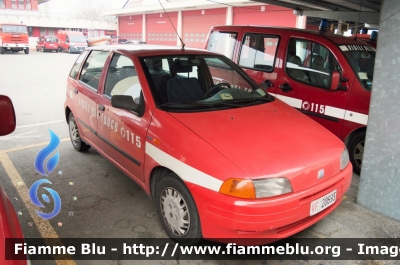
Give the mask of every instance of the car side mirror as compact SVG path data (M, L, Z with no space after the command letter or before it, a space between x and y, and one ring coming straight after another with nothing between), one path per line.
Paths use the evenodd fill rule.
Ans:
M16 126L16 119L13 104L10 98L6 96L2 95L0 95L0 120L2 121L0 124L0 136L8 135L14 131Z
M331 76L331 84L329 89L332 91L338 90L339 85L340 81L340 73L337 71L332 71Z
M128 95L113 95L111 98L111 103L112 107L123 109L127 110L132 111L138 114L138 116L142 116L144 113L144 106L142 92L138 103L135 102L132 96Z

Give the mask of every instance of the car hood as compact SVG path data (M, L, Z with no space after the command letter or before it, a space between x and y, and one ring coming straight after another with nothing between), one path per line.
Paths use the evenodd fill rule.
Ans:
M279 100L275 100L274 102L248 107L225 110L191 113L169 113L176 119L216 149L247 174L248 178L255 179L278 177L286 177L292 181L293 190L300 190L313 185L336 174L340 171L340 156L344 149L344 145L337 137L317 123ZM319 176L323 170L323 179Z

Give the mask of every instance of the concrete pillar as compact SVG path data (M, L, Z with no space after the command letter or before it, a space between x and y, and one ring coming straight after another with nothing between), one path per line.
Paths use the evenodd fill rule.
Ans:
M142 41L146 41L147 37L147 32L146 34L147 29L146 24L146 16L144 13L142 16Z
M377 51L371 101L364 153L357 203L371 210L395 219L400 220L400 103L400 94L399 90L400 78L399 74L400 64L400 50L398 47L398 41L400 38L400 1L396 0L384 0L382 5L380 21Z
M182 28L182 11L178 11L177 25L177 29L179 37L178 35L177 38L177 46L182 46L182 44L179 38L180 35L182 39L183 38L182 33L183 33Z
M226 20L225 24L228 25L233 25L233 8L234 7L231 6L227 7Z

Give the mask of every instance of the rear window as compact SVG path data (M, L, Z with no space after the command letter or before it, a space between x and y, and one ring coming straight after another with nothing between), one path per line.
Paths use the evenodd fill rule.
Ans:
M233 53L236 42L237 37L237 33L229 32L223 32L215 31L210 34L209 40L207 46L207 50L219 53L224 55L232 60L233 58Z
M50 38L45 38L45 41L48 42L58 42L58 39L53 37L48 37Z
M76 79L77 76L81 65L87 53L87 51L83 51L77 59L72 68L69 75L71 77L74 79Z
M279 41L279 37L275 36L256 34L246 34L243 40L239 61L239 65L247 68L251 68L265 71L269 72L273 71Z

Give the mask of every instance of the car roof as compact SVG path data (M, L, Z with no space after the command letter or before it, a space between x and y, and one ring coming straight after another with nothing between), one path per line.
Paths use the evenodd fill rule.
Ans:
M213 29L224 28L246 27L271 29L275 29L287 31L299 32L311 34L320 36L330 40L331 41L338 45L345 44L364 44L365 46L365 43L350 37L346 37L341 35L338 35L333 33L320 31L303 29L294 28L282 27L271 27L267 26L251 25L235 25L229 26L225 25L221 25L219 26L214 26Z
M139 45L131 44L133 45L125 44L119 44L115 45L94 46L86 48L89 50L102 50L113 51L111 50L127 51L138 56L148 56L171 55L197 54L220 55L219 54L202 49L192 48L185 47L184 51L181 50L181 47L177 46L157 45Z

